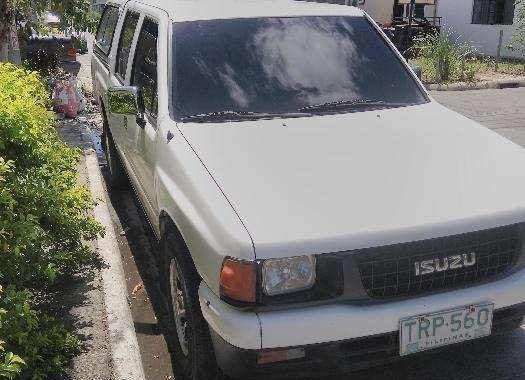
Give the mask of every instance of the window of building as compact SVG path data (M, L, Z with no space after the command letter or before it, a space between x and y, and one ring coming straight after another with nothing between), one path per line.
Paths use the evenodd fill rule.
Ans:
M426 4L415 4L414 9L414 17L417 18L421 19L425 17L425 8Z
M115 71L123 80L126 76L127 68L129 57L136 28L139 18L139 14L132 12L128 12L125 18L121 34L117 52L116 63L116 67Z
M499 25L513 25L515 7L514 0L474 0L472 22L474 24Z

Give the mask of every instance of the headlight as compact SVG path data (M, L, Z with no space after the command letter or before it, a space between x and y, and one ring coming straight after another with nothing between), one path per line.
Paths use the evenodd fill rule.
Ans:
M263 262L262 269L262 282L264 293L269 296L289 293L309 289L315 284L316 271L315 258L312 256L301 256L292 258L278 259L270 259Z

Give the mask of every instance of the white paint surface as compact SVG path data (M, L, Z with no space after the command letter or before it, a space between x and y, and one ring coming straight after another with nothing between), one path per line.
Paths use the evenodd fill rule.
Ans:
M180 128L243 221L253 239L257 259L343 251L412 241L467 232L525 221L525 176L519 168L525 167L525 151L497 134L433 102L424 105L386 110L285 120L267 120L233 123L181 124Z

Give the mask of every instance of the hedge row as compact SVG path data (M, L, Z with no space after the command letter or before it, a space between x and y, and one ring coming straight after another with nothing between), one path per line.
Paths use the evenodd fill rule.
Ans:
M39 75L10 64L0 64L0 378L16 378L22 375L36 380L56 377L64 371L68 361L80 348L80 342L59 321L45 314L33 300L32 293L45 294L46 288L95 262L95 256L85 243L102 233L102 227L89 215L94 203L87 188L78 185L77 168L80 157L80 152L67 146L61 141L55 128L53 115L50 111L50 97Z

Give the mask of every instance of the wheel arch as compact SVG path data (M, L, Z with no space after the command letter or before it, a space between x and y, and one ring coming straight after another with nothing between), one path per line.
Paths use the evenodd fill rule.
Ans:
M167 233L171 232L175 234L176 237L179 241L186 248L186 252L194 266L197 270L199 272L195 263L194 259L191 254L189 247L181 231L176 222L174 217L166 210L161 210L159 217L159 240L162 242L165 238ZM198 275L202 278L200 274Z
M166 210L161 210L159 217L159 238L162 240L165 236L171 227L176 233L178 238L183 240L182 234L175 221L172 215Z

